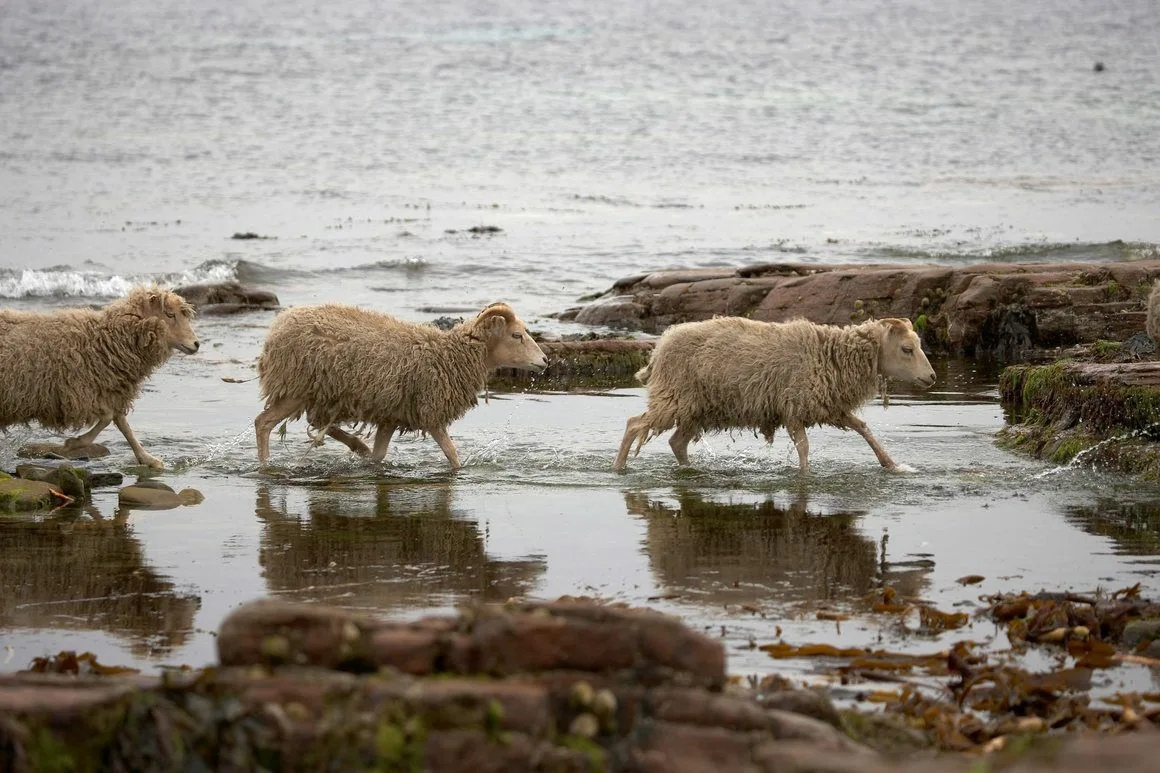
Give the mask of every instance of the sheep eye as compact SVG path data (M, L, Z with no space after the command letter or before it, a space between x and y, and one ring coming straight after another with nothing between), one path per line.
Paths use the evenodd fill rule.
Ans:
M512 336L513 338L518 340L522 340L523 336L521 333L513 333Z
M902 349L903 352L908 355L913 354L913 348L909 346L903 346Z
M167 317L173 319L176 317L175 313L167 310L166 315Z

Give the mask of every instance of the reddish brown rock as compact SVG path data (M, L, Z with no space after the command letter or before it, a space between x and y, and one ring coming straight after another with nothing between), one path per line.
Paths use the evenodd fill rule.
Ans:
M557 602L514 604L503 607L481 607L462 619L432 618L407 624L376 620L333 608L297 605L271 600L242 606L223 621L217 644L222 665L308 665L359 672L388 667L416 675L436 673L506 675L552 671L588 672L616 676L647 684L665 681L719 688L725 680L725 656L719 644L685 627L677 619L647 610L621 608L562 599Z
M598 300L560 315L581 323L657 333L674 323L707 319L719 315L746 316L759 321L781 321L801 317L820 323L844 325L874 317L904 317L915 321L929 347L956 354L992 353L1004 356L1028 349L1056 347L1104 339L1120 341L1145 328L1145 305L1153 280L1160 277L1160 260L1109 263L988 263L966 266L763 264L731 270L663 271L621 279Z
M658 613L566 600L475 608L458 617L393 624L339 610L274 602L245 605L227 620L220 633L222 659L235 665L161 678L18 674L0 676L0 771L201 769L518 771L752 771L756 773L885 773L891 771L963 773L978 768L978 758L928 753L908 760L889 758L854 741L839 728L807 716L769 708L751 694L719 690L724 661L721 645ZM1016 769L1032 773L1069 773L1101 769L1138 773L1153 769L1157 736L1144 725L1131 735L1051 745ZM590 653L559 637L571 631ZM415 668L422 678L399 672L396 663ZM369 671L360 676L332 668ZM609 641L598 645L597 631Z

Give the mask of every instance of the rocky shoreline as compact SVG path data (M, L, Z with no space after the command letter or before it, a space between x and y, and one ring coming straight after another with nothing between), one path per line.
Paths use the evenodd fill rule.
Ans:
M1160 260L1111 263L987 263L958 267L927 265L824 265L800 263L761 264L738 268L658 271L624 278L589 303L563 312L559 318L594 326L656 334L672 324L724 315L744 316L760 321L785 321L799 316L817 323L844 325L876 317L911 318L931 351L954 356L996 356L1006 360L1096 340L1122 341L1145 328L1145 305L1153 281L1160 276Z
M1118 771L1150 771L1160 737L1147 719L1124 723L1117 738L1080 734L1067 742L1021 740L1018 752L976 758L941 752L922 734L875 714L838 710L821 693L780 685L744 686L727 679L722 645L657 612L566 597L552 603L516 601L466 608L456 617L434 617L406 623L383 621L329 607L262 600L237 609L222 624L218 637L219 667L146 677L101 664L85 652L38 659L30 672L0 677L0 768L6 771L194 769L526 771L816 771L841 772L929 771L951 773L1005 768L1029 771L1078 771L1111 764ZM907 738L903 754L896 739ZM1048 727L1041 721L1032 736Z

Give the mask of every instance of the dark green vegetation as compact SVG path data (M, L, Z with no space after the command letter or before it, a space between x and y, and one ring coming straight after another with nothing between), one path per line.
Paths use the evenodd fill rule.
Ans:
M1072 463L1078 456L1085 462L1160 482L1160 372L1160 362L1140 362L1108 364L1063 361L1048 365L1018 365L1005 369L1000 378L1001 401L1008 414L1009 426L999 432L999 442L1006 447L1018 449L1059 464Z

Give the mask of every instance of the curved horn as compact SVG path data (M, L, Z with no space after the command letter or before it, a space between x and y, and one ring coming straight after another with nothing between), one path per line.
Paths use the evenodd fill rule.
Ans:
M491 316L499 316L505 319L508 323L512 323L516 321L516 316L514 310L507 304L503 302L498 302L489 305L479 312L477 319L482 321L484 319Z

